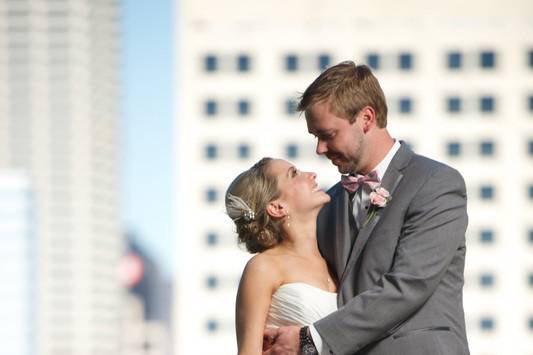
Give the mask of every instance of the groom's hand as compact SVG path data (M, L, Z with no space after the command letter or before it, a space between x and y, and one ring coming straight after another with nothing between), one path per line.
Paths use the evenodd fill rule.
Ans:
M299 355L299 336L300 326L289 326L287 327L282 327L275 329L275 333L267 333L268 330L265 330L265 336L274 336L274 343L263 351L263 355Z

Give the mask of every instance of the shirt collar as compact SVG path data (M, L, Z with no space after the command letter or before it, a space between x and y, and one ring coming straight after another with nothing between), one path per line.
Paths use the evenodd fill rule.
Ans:
M398 140L395 139L393 145L387 154L383 159L374 169L377 173L380 180L382 179L396 152L400 149L401 145Z

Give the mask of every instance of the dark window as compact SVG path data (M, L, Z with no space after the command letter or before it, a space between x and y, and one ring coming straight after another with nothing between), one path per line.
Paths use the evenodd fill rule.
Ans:
M399 103L399 109L400 113L407 114L412 112L412 102L410 98L400 98Z
M533 185L529 185L528 190L528 195L530 200L533 200Z
M217 146L212 144L210 144L206 146L205 150L205 154L206 158L211 160L217 158L218 152Z
M298 150L298 146L294 144L288 144L286 148L286 154L288 158L297 158L298 156L299 151Z
M462 64L462 53L458 52L450 52L448 55L448 68L451 69L457 69L461 68Z
M207 288L212 289L217 288L218 284L218 278L214 276L208 276L206 279L206 284Z
M249 56L245 55L239 55L237 59L237 63L238 71L243 72L249 71L250 69L250 60Z
M217 234L213 232L208 232L206 236L206 241L209 246L213 246L218 244L218 238Z
M287 55L285 59L286 70L289 71L294 71L298 70L298 57L295 55Z
M461 155L461 144L458 142L450 142L447 147L448 155L449 156L457 156Z
M528 54L528 64L530 68L533 68L533 50L530 50Z
M533 112L533 95L531 96L529 96L528 99L528 108L530 112Z
M297 111L297 103L296 101L292 99L289 99L285 101L285 110L288 115L294 115Z
M480 191L480 198L483 200L489 200L493 199L494 195L494 189L493 187L488 185L483 185L485 186L481 186Z
M216 202L218 197L217 191L213 188L208 188L206 192L206 198L207 202Z
M480 154L483 156L492 156L494 153L494 143L490 141L484 141L480 143Z
M216 57L212 55L209 55L205 57L204 61L204 65L205 71L209 72L213 72L217 70L217 59Z
M250 105L248 101L246 100L242 100L238 101L238 111L239 115L244 116L248 115L250 111Z
M487 229L482 229L480 233L480 239L481 243L488 244L493 243L494 241L494 234L493 230Z
M533 331L533 316L531 316L528 321L528 324L529 330Z
M461 99L458 97L449 97L447 100L447 108L448 112L453 113L457 113L461 111Z
M533 140L530 140L528 143L528 154L531 156L533 156Z
M480 53L480 65L481 67L486 69L490 68L494 68L496 64L495 63L495 53L491 51L484 51Z
M533 229L531 229L528 231L528 235L529 243L533 244Z
M216 115L218 111L218 107L217 102L213 101L214 100L210 100L205 102L205 114L208 116L214 116Z
M408 70L412 69L413 62L412 57L413 56L409 53L401 53L399 57L399 68L402 70Z
M212 319L207 321L206 326L207 331L211 333L215 332L218 330L219 326L218 322L215 320Z
M371 53L367 55L367 63L369 67L375 70L378 70L380 66L380 58L378 54L376 53Z
M492 274L486 273L481 275L479 280L480 284L480 286L485 287L490 287L494 285L494 277Z
M485 317L480 320L480 326L481 330L486 331L490 331L494 329L495 323L494 325L494 320L490 317Z
M250 149L248 145L244 144L240 144L238 148L238 152L239 158L244 159L249 158L250 153Z
M212 144L208 144L205 149L206 158L209 159L216 159L218 155L218 149L216 145Z
M528 283L530 287L533 287L533 273L530 273L528 276Z
M318 57L318 66L320 71L324 70L328 67L329 67L331 60L330 61L330 56L326 54L323 54Z
M494 111L495 103L494 97L486 96L485 97L481 97L479 102L480 106L480 111L485 113Z

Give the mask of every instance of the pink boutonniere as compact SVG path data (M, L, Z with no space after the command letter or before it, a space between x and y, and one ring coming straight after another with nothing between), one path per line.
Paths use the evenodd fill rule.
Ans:
M391 196L388 190L378 186L371 192L369 196L370 198L370 202L372 206L370 210L364 223L364 226L373 218L379 208L383 208L387 206L391 199Z

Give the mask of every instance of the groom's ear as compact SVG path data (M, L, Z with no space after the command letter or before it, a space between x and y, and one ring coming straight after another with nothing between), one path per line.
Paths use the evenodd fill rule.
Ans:
M275 201L272 201L267 205L266 210L267 214L271 217L277 219L283 218L286 214L286 210L282 203L278 200L273 200Z
M370 128L376 123L376 114L374 108L370 106L365 106L361 111L360 117L361 121L361 126L362 128L364 133L367 133Z

